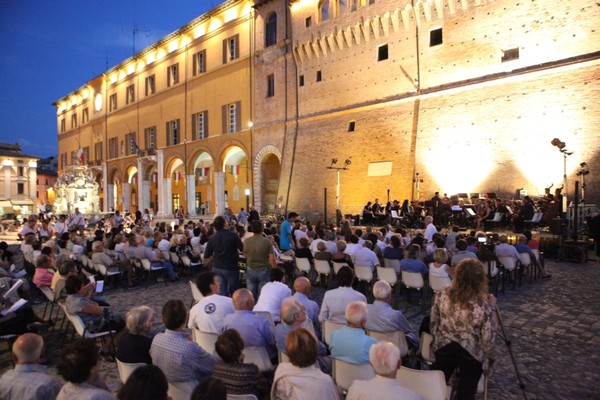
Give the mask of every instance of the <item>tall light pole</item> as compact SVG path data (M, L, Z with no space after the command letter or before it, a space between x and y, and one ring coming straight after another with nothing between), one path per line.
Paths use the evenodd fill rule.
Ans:
M348 170L351 163L351 157L344 160L344 167L336 166L338 159L333 157L331 160L331 165L325 168L332 170L335 170L337 175L336 194L336 215L338 226L340 222L339 220L341 215L340 202L340 171Z
M567 168L567 156L574 154L566 149L566 144L559 139L555 137L551 142L552 145L557 147L563 155L564 163L563 162L564 176L563 175L564 183L564 188L565 192L563 196L563 201L562 208L563 212L568 213L567 206L568 208L568 191Z

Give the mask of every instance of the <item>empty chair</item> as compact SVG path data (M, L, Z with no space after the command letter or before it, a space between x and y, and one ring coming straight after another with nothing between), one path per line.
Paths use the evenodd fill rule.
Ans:
M243 349L245 363L252 363L256 365L261 372L269 371L273 370L273 366L270 359L265 347L257 346L248 346Z
M171 400L189 400L194 390L199 383L195 381L189 381L187 382L169 382L168 387L168 395Z
M327 280L328 284L330 282L329 277L331 273L331 267L328 260L319 260L315 259L314 262L317 273L324 275Z
M375 372L370 364L368 363L360 365L351 364L337 359L333 359L333 377L334 381L343 391L347 391L351 385L356 380L367 380L371 379L375 376Z
M374 338L378 341L386 341L390 342L394 344L399 348L401 357L405 357L409 352L407 340L404 332L400 331L389 332L385 332L369 331L368 335Z
M384 258L384 264L385 268L393 268L398 276L401 272L400 261L399 259L390 259Z
M195 342L206 351L211 354L213 354L215 350L215 345L219 335L217 333L213 333L203 332L198 329L193 329L193 337Z
M402 386L418 394L422 400L439 400L448 398L448 388L446 384L444 373L442 371L434 370L415 370L402 366L397 372L396 378Z
M346 324L340 324L333 322L329 320L324 320L322 324L322 336L325 343L328 344L330 343L331 334L335 331L347 326Z
M116 359L119 375L121 382L124 384L132 373L138 368L147 365L144 363L126 363Z

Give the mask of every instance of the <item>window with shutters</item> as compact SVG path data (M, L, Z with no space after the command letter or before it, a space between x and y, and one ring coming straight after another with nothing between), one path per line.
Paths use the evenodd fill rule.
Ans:
M115 111L117 108L117 94L115 93L109 96L109 111Z
M229 62L233 61L239 58L239 35L235 35L235 36L228 38L223 41L223 63L225 64Z
M88 108L84 108L82 111L82 124L89 122L89 110Z
M135 132L130 132L125 135L125 154L128 155L133 155L137 153L135 145Z
M82 148L83 158L83 163L89 163L90 159L89 152L90 154L90 150L89 146L86 146Z
M145 144L145 148L148 149L155 149L156 147L156 126L152 126L144 129Z
M148 76L145 79L145 96L147 96L151 95L155 93L155 74Z
M274 12L269 15L266 22L265 31L266 34L265 39L265 48L276 44L277 40L277 14Z
M126 89L126 104L132 104L135 100L135 88L133 84L131 85L129 85Z
M118 157L118 138L114 137L109 139L109 147L108 152L109 150L109 159L113 159Z
M66 131L66 123L65 118L62 118L60 122L60 132L62 133Z
M223 129L223 133L233 133L241 131L241 102L236 102L222 106Z
M103 157L103 143L101 142L94 144L94 161L95 159L97 165L99 165L98 161L102 161Z
M77 114L72 114L71 117L71 129L76 128L77 126Z
M180 119L169 121L166 123L167 139L167 145L170 146L176 145L180 143Z
M208 111L206 110L192 115L192 140L204 139L208 137Z
M206 72L206 50L203 50L193 55L193 76L196 76L202 74Z
M178 63L176 63L168 67L167 72L167 86L169 87L175 85L180 82L179 81L179 72Z

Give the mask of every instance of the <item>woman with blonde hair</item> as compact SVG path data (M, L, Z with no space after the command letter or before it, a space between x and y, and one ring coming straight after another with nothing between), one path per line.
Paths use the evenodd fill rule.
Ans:
M494 316L496 298L488 292L488 282L481 263L475 259L465 259L456 266L452 285L437 293L431 311L431 322L430 326L433 337L431 349L435 354L436 363L434 367L443 371L447 382L456 368L461 369L457 388L457 398L464 399L474 399L478 382L483 371L487 370L496 333L496 320Z
M429 264L429 273L434 276L442 278L446 277L452 279L453 275L453 271L451 267L445 263L448 261L448 255L446 249L439 248L434 250L433 255L433 260L435 261Z

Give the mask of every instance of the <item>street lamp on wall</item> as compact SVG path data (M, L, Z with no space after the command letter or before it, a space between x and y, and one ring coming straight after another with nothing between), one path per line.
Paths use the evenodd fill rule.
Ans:
M248 213L249 208L250 198L250 190L248 187L246 190L245 188L246 204L246 210Z

